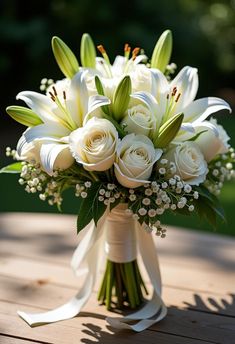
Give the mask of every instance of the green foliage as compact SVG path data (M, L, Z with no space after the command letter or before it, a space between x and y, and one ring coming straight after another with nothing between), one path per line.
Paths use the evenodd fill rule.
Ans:
M78 211L77 226L77 232L80 232L85 226L89 224L92 218L97 226L98 221L104 213L106 209L106 205L98 200L99 192L103 185L99 182L94 182L91 187L87 190L87 197L85 198L79 197Z
M206 130L202 130L204 131L201 131L191 138L185 141L196 141L198 137L199 138L201 135L202 134L206 132L208 131Z
M224 211L221 205L216 197L212 194L203 186L198 186L200 187L196 187L196 188L200 195L198 200L195 203L196 210L198 214L201 218L206 220L216 229L218 225L218 219L223 220L221 221L226 222Z
M22 165L22 163L21 162L18 162L11 164L0 169L0 173L21 173Z

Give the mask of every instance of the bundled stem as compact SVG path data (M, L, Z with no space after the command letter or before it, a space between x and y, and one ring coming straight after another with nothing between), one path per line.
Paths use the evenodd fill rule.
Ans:
M141 276L138 265L137 260L132 261L127 263L116 263L111 261L107 259L106 269L101 285L98 295L98 301L105 304L107 309L110 310L113 308L120 309L127 307L134 309L141 305L144 300L144 294L148 296L148 292Z

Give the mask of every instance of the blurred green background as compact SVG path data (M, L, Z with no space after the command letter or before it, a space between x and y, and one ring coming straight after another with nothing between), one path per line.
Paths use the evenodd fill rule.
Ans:
M112 60L116 54L122 54L124 43L128 42L132 47L141 46L149 57L159 35L166 29L172 29L174 37L174 49L172 59L178 66L178 70L185 65L196 66L199 70L200 86L198 97L209 96L216 96L224 98L235 109L235 91L234 87L235 65L235 0L228 1L178 0L173 1L139 0L122 0L116 1L100 0L96 2L91 0L75 0L67 1L61 0L36 2L32 1L2 0L0 4L0 41L1 45L0 62L1 86L0 101L0 151L1 167L11 162L5 156L5 146L14 147L24 127L11 120L5 113L5 106L16 104L15 95L21 90L32 90L39 91L40 80L44 77L60 79L62 75L56 65L51 51L50 40L53 35L60 36L74 51L79 57L79 46L82 33L89 32L97 44L103 43ZM28 195L17 183L17 176L9 175L0 175L0 211L35 211L56 212L57 210L38 200L35 195ZM235 197L235 182L226 185L221 196L221 200L227 214L228 223L219 225L217 232L235 235L234 201ZM182 217L178 216L165 216L165 222L198 229L212 231L208 225L199 221L194 217ZM235 145L235 117L226 113L219 113L218 117L232 138L231 143ZM68 213L76 213L76 200L69 191L65 198L63 210Z

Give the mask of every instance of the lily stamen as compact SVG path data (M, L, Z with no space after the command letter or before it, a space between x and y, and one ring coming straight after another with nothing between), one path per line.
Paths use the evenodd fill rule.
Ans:
M124 47L124 56L128 59L129 59L130 51L131 53L131 48L127 42Z
M175 96L177 92L177 87L174 87L172 91L172 96Z
M111 65L110 62L108 55L103 45L98 45L97 48L102 55L107 64L108 68L107 73L109 76L110 77L114 76L112 74L112 72L110 66Z
M137 47L133 49L132 54L132 60L134 61L136 58L140 50L140 49L141 48Z
M55 87L54 86L52 87L54 94L54 96L57 97L57 95L58 95Z
M168 93L166 96L167 101L166 108L164 116L164 118L163 122L167 121L169 118L176 105L176 104L181 96L181 93L178 93L177 95L178 90L177 87L174 87L171 92L172 93Z
M179 93L176 98L175 102L177 103L181 95L181 93Z
M54 101L55 103L56 99L53 93L51 92L49 92L49 94L53 102Z
M60 101L56 89L54 86L52 87L54 94L51 92L49 92L49 94L53 102L55 102L58 107L65 115L65 117L58 114L57 113L57 118L59 118L60 122L66 127L70 130L74 130L76 127L76 125L71 116L68 109L67 110L66 97L66 93L64 90L63 92L64 106Z

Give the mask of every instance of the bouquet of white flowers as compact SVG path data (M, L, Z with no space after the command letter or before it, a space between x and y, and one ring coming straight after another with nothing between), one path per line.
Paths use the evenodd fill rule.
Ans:
M72 187L77 198L79 245L73 257L72 265L76 273L83 262L87 264L88 270L84 284L78 295L67 304L54 311L39 315L19 313L27 322L33 325L65 319L77 314L90 295L98 269L101 252L107 252L107 265L98 298L109 309L116 307L122 309L128 306L134 308L140 306L148 292L142 279L136 259L138 246L153 285L154 291L151 301L133 315L122 319L108 318L114 326L142 330L165 316L166 308L160 296L161 283L157 260L150 232L165 238L165 230L160 223L161 215L166 211L188 215L194 211L216 226L217 217L225 218L217 198L224 182L234 176L233 164L235 160L235 153L228 143L229 137L221 125L210 115L224 109L231 111L230 107L224 100L214 97L195 99L198 88L198 74L196 68L186 66L173 78L177 66L173 63L169 64L172 50L172 34L168 29L160 37L149 60L141 48L132 48L125 43L124 56L117 56L112 65L102 44L97 47L102 56L97 58L95 46L89 34L82 35L80 55L81 66L68 46L58 37L52 38L52 47L55 58L65 78L55 82L50 79L42 79L40 89L45 94L28 91L19 92L17 99L24 101L28 107L9 106L6 111L15 120L28 127L19 140L16 150L7 149L7 154L18 161L2 169L1 172L20 173L19 183L30 193L39 192L39 198L61 209L63 191ZM138 321L134 326L128 323L133 319Z

